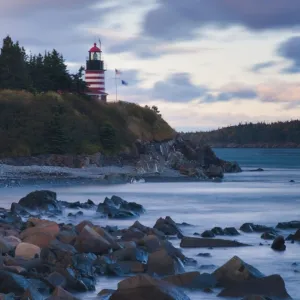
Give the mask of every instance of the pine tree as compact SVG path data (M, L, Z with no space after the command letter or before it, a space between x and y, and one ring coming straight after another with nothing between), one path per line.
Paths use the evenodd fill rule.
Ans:
M9 35L3 41L3 45L1 49L0 62L0 88L11 89L30 89L31 85L30 78L27 67L27 57L25 49L20 47L18 42L14 43Z

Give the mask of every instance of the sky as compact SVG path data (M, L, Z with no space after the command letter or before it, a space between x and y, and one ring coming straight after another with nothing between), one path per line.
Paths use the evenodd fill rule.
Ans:
M127 101L149 106L156 105L164 117L172 127L179 131L209 130L245 122L267 122L300 119L300 0L133 0L9 0L0 0L0 37L9 35L32 53L42 53L46 50L56 49L63 54L70 71L75 73L85 62L89 49L100 39L106 68L106 89L109 101L116 101L114 70L118 69L123 72L118 82L118 100ZM121 78L127 82L128 86L119 85Z

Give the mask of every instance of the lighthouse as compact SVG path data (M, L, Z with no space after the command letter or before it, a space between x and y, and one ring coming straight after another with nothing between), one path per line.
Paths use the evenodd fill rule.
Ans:
M101 57L102 52L100 48L98 48L96 43L94 43L94 46L89 50L89 54L88 58L86 62L85 79L87 85L87 89L86 94L92 97L97 100L102 100L100 101L106 102L107 98L107 93L105 93L105 74L104 63Z

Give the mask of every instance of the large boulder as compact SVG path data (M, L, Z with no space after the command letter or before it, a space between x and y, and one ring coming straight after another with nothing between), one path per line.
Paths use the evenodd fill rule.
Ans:
M223 297L241 297L255 294L276 299L292 299L287 292L284 281L280 275L272 275L266 277L254 279L242 282L238 282L237 284L233 284L227 287L220 292L218 296Z
M264 277L264 274L263 274L258 270L254 267L246 263L238 257L236 255L232 258L222 266L213 272L213 274L217 280L222 286L226 286L226 285L231 283L232 282L241 282L247 280Z
M201 274L200 273L200 272L195 271L193 272L189 272L165 277L161 279L165 281L166 281L173 285L183 288L194 289L206 289L213 288L217 285L217 281L215 277L213 275L205 273Z
M21 199L18 203L19 204L26 209L30 210L31 211L37 211L43 213L60 214L62 213L62 209L60 204L57 200L57 196L55 192L47 190L42 190L38 191L35 191L30 193L26 196Z
M184 294L181 290L172 285L164 281L153 278L147 275L136 275L138 276L128 278L121 281L118 285L118 289L111 295L110 300L127 300L131 299L156 300L189 300L189 297Z
M268 231L269 232L274 232L274 229L271 227L270 227L263 225L259 225L251 223L244 223L240 228L241 231L248 233L254 232L261 233Z
M16 248L15 252L15 256L18 257L26 259L38 258L40 255L41 250L40 247L37 246L32 244L26 243L20 243Z
M292 221L288 222L282 222L277 224L276 227L276 228L283 229L300 229L300 221Z
M294 233L296 234L290 234L287 239L288 240L296 241L300 241L300 229L299 229Z
M202 238L192 237L183 237L182 241L181 239L180 247L185 248L211 248L209 247L218 248L233 247L250 246L236 241L221 239Z
M271 246L272 249L278 251L282 251L286 250L285 240L283 236L279 236L275 238Z
M117 219L124 219L136 217L140 216L144 211L144 210L143 206L134 202L128 202L117 196L112 196L110 199L106 197L103 203L100 203L97 208L97 212L102 214L110 218Z
M79 235L77 237L74 245L77 250L78 251L82 253L88 253L103 254L108 253L108 252L112 247L110 243L103 237L97 233L94 229L87 225L81 230L81 231Z
M183 234L180 229L175 222L176 221L173 221L171 217L167 216L166 218L159 218L156 222L154 226L154 228L162 232L166 235L178 235L179 238L183 238Z
M164 276L177 274L185 272L184 271L184 269L183 264L180 259L175 256L173 256L169 255L167 251L163 249L158 251L157 251L150 254L148 259L147 272L152 275L157 275Z
M58 286L59 287L56 287L51 296L46 299L47 300L76 300L80 299L76 297L62 288Z

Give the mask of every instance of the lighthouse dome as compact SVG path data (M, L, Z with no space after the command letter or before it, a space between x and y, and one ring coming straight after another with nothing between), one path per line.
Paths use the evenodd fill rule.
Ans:
M94 46L88 51L91 52L101 52L100 48L98 48L96 43L94 43Z

